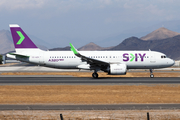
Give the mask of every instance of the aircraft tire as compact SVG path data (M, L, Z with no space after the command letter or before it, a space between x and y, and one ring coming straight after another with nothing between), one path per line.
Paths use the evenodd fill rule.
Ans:
M98 74L97 73L93 73L92 76L94 78L98 78Z
M154 78L154 75L152 74L151 73L150 78Z

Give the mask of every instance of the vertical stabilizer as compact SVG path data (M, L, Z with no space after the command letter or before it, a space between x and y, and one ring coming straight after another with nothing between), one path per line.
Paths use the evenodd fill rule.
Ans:
M16 50L19 49L34 49L38 48L31 40L22 29L21 29L19 25L15 24L10 24L10 26L9 24L10 28L14 44Z

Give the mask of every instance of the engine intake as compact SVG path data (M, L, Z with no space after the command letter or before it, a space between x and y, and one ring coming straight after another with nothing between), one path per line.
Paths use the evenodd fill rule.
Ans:
M127 67L126 64L110 64L110 68L108 73L111 75L125 75L127 71Z

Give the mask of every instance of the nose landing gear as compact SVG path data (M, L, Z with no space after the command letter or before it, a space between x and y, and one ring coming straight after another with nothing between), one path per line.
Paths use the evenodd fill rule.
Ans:
M153 71L154 70L150 69L150 78L154 78Z

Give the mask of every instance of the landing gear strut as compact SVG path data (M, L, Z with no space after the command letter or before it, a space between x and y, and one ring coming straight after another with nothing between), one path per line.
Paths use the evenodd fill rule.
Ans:
M93 78L98 78L98 75L95 71L92 75Z
M154 78L153 71L154 70L150 69L150 78Z

